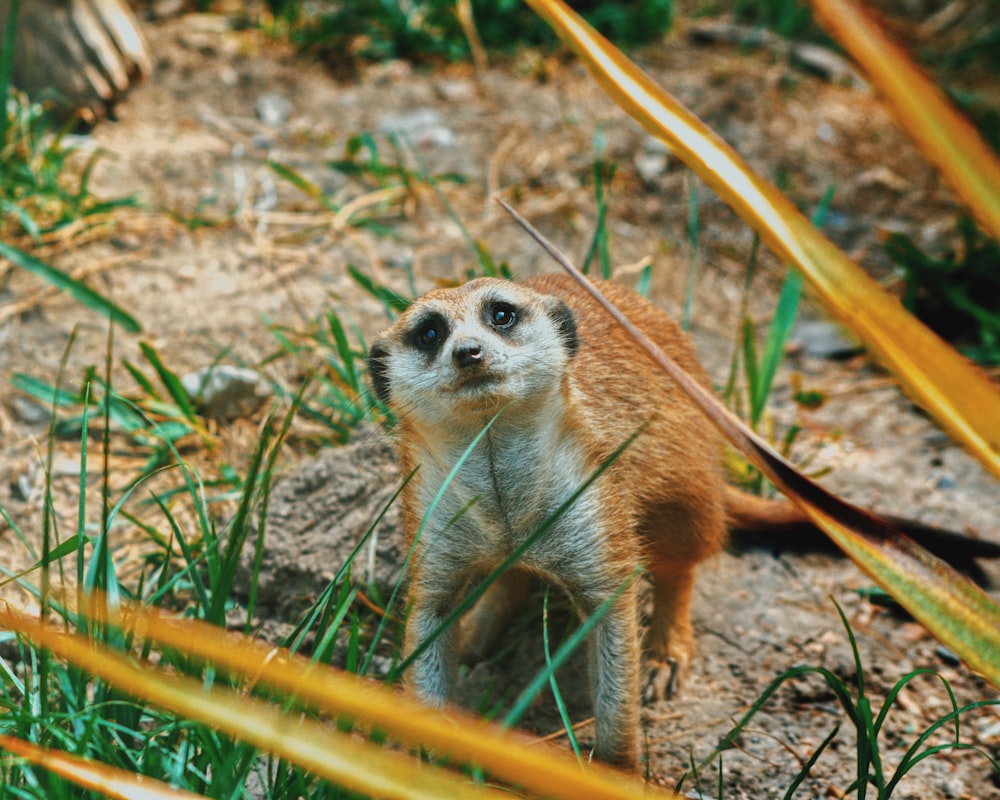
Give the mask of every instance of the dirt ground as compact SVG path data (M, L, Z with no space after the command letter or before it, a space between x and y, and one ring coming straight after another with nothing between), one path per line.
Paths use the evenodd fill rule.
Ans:
M611 256L620 278L631 283L644 263L653 264L652 297L672 314L681 311L689 263L686 231L691 179L675 158L659 151L571 60L529 53L477 76L468 66L417 68L400 61L377 65L341 80L258 32L213 16L189 16L148 23L158 67L154 76L80 144L107 151L94 175L94 190L105 197L136 193L145 210L121 215L111 234L54 247L52 257L62 269L87 269L94 285L136 316L145 329L139 338L116 332L117 359L139 360L137 341L150 341L178 374L222 360L252 366L293 391L303 368L287 359L269 359L279 348L264 319L303 330L332 306L369 338L387 322L381 308L346 275L350 264L405 292L410 266L419 290L462 277L474 259L461 230L430 190L373 208L389 233L345 225L266 166L267 159L293 168L343 203L372 196L328 167L354 134L374 131L384 160L394 157L382 130L408 112L433 110L433 125L409 131L415 151L429 174L461 173L466 183L442 183L443 192L470 233L521 276L553 268L489 198L500 191L560 247L580 260L596 223L591 168L597 155L618 165L608 192ZM651 781L671 787L691 761L703 758L777 674L798 664L822 665L856 686L854 663L833 600L842 605L857 637L875 707L894 682L913 669L933 668L948 680L960 704L999 696L907 618L862 597L870 582L853 566L822 548L779 548L770 543L739 541L700 572L695 620L699 654L678 697L643 709ZM885 281L893 276L878 242L889 231L903 231L930 248L946 246L957 207L951 194L868 89L834 84L801 71L776 52L691 44L682 25L661 45L638 53L639 62L733 145L763 176L781 179L793 200L810 211L830 185L837 187L826 230L838 243ZM836 362L799 351L781 372L770 408L775 428L805 427L794 455L827 470L823 483L854 502L997 539L998 484L903 398L886 374L862 356ZM364 512L345 520L336 511L350 502L372 503L396 473L379 434L362 435L351 450L316 449L317 431L303 422L285 454L275 498L260 609L261 622L281 627L336 570L338 548L368 527ZM53 382L72 329L79 327L66 372L72 386L87 365L103 363L107 332L105 322L20 272L0 266L0 503L28 536L38 530L43 476L38 462L47 423L8 383L16 371ZM782 689L723 760L723 798L780 796L809 754L839 722L840 731L796 796L837 797L854 779L853 735L833 696L817 679L799 679ZM716 197L700 185L700 248L692 332L713 379L726 378L752 235ZM984 798L1000 796L1000 780L981 753L961 751L927 758L902 782L894 798ZM505 652L462 673L462 701L471 706L513 697L543 661L536 621ZM921 677L902 692L882 734L883 760L893 765L918 735L949 708L941 682ZM260 415L218 426L219 447L206 462L244 463L257 435ZM59 519L73 528L79 467L73 443L59 443L55 478ZM995 705L968 715L962 739L1000 757L1000 710ZM762 322L773 305L782 270L766 253L749 307ZM561 683L575 719L589 717L584 680L571 668ZM545 735L561 728L550 697L542 697L525 724ZM11 569L31 562L11 530L0 522L0 556ZM378 561L393 569L399 521L389 517L380 530ZM791 401L793 380L828 396L822 409L806 413ZM142 456L122 447L113 456L122 473L137 469ZM716 766L700 775L705 797L719 796ZM124 529L118 554L122 560L142 549ZM279 108L277 120L262 119L261 101ZM205 227L181 224L177 218L214 220ZM349 477L362 499L341 494ZM996 586L1000 569L985 567Z

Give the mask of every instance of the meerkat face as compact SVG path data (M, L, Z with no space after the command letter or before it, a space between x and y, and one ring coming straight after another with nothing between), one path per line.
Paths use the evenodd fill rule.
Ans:
M492 414L505 404L541 397L561 386L566 366L578 346L573 314L559 298L539 293L512 282L495 279L477 279L458 288L434 291L415 302L394 325L375 340L369 352L369 366L375 392L395 413L433 424L454 422L471 414Z

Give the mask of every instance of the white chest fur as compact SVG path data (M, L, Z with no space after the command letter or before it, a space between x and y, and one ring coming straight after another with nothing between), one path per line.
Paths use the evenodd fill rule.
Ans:
M482 572L492 569L553 516L583 486L591 472L581 445L564 431L562 420L540 409L537 415L518 414L516 420L507 421L501 416L470 451L449 484L441 491L452 468L458 463L472 438L453 437L443 446L441 437L435 437L436 447L423 449L415 496L420 514L426 518L417 552L439 565L442 561L460 572ZM522 565L565 585L569 573L584 573L588 563L597 563L607 535L599 515L598 486L591 485L564 511L523 555Z

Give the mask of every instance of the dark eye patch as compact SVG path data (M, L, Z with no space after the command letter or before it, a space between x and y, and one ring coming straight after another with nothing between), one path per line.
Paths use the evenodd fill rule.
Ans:
M423 352L430 353L436 352L448 336L449 330L448 325L443 316L435 312L431 312L419 319L411 329L406 338L407 344Z

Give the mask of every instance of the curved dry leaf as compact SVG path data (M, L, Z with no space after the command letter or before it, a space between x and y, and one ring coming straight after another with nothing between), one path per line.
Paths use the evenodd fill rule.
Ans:
M143 667L79 634L70 634L8 610L0 609L0 622L9 629L19 631L40 646L99 677L123 691L188 718L206 723L267 752L273 753L347 789L375 796L405 800L438 800L443 797L475 799L508 796L498 791L471 784L472 780L385 749L309 719L284 713L281 707L214 687L207 688L199 681L184 677L168 678L156 670Z
M596 763L583 768L568 752L533 742L524 736L457 711L442 712L429 709L385 685L318 664L261 642L196 621L164 618L153 610L131 605L114 623L128 626L136 635L214 662L251 681L288 692L324 711L347 716L383 730L404 744L424 747L482 767L491 774L545 797L633 800L637 798L675 798L674 794L647 785L637 778ZM130 685L116 683L119 687L195 718L224 727L222 723L198 713L197 700L205 695L198 684L193 707L182 707L152 698ZM268 722L249 721L258 739L228 728L224 729L264 749L273 750L271 734L264 734L264 745L256 731ZM299 761L294 754L281 751L281 755L320 774L312 762ZM33 639L40 626L33 620L24 621L33 628L23 631ZM90 602L105 615L107 611L96 596ZM416 763L408 760L402 768L415 769ZM2 610L0 620L15 625ZM60 652L66 659L78 663L68 652ZM250 698L235 701L243 709ZM427 764L417 769L417 773L427 772ZM391 759L386 769L397 764Z
M932 555L875 515L839 499L795 469L719 400L664 353L572 265L567 258L504 201L498 201L582 287L586 289L713 422L723 435L847 554L867 574L898 601L916 619L974 669L1000 688L1000 605L946 563Z
M14 737L0 735L0 747L70 781L80 787L98 792L107 797L122 800L206 800L205 796L169 786L165 783L92 760L82 758L61 751L44 748Z
M877 23L869 12L854 0L811 0L817 19L860 65L873 84L889 102L902 126L968 206L979 223L995 238L1000 239L1000 160L971 123Z
M643 127L669 144L674 152L748 222L777 254L799 266L828 308L850 327L893 372L915 401L928 410L955 439L961 442L993 473L1000 478L1000 393L977 368L904 310L901 304L815 228L777 189L757 175L722 139L559 0L527 0L579 56L605 91Z

